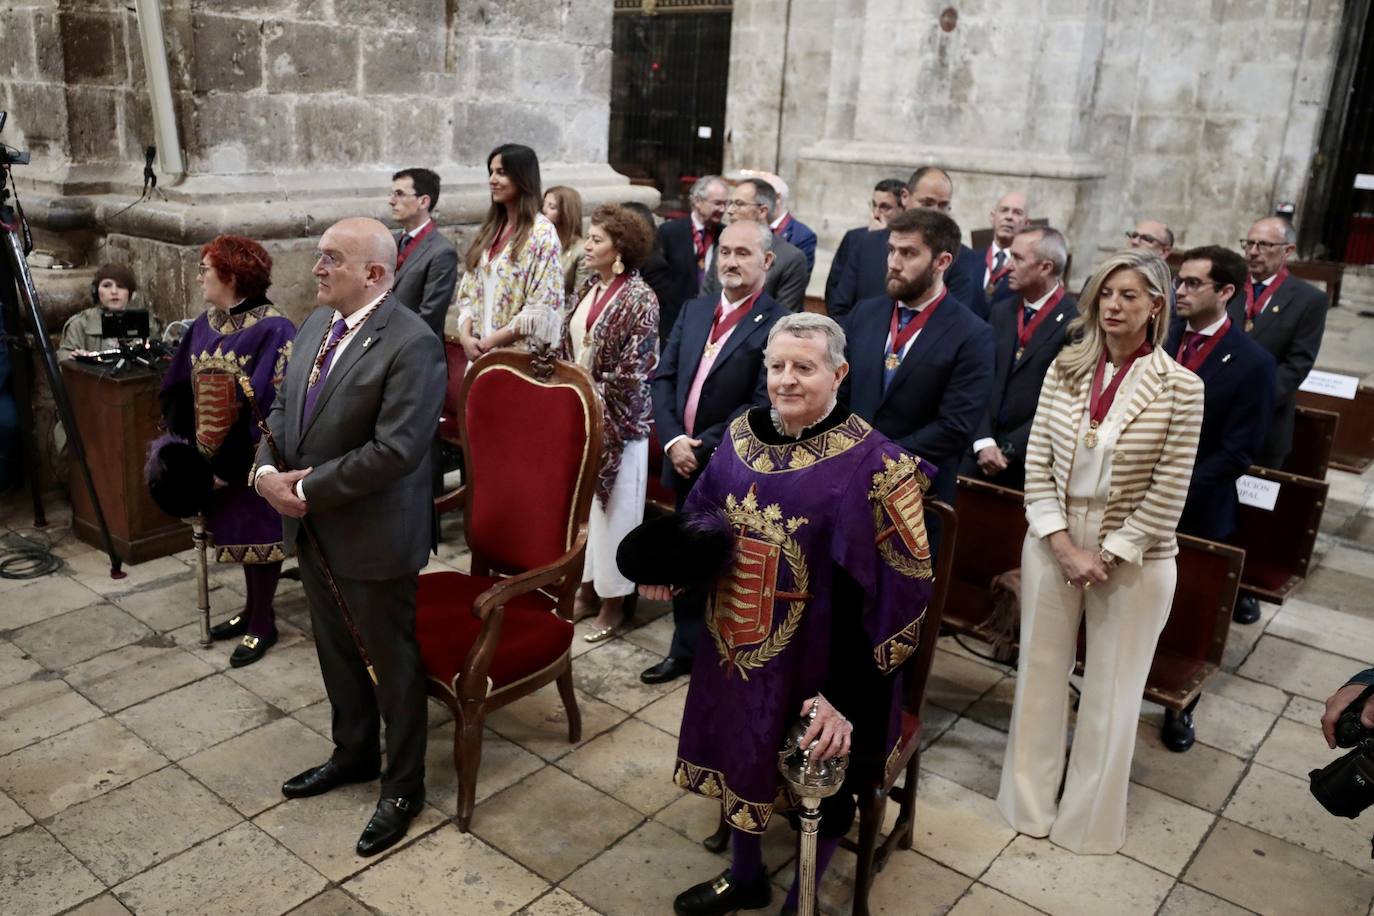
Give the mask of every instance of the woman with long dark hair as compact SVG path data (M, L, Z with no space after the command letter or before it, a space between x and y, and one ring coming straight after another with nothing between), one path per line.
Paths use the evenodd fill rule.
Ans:
M470 361L493 349L518 345L533 349L542 344L556 347L562 330L564 277L560 261L561 249L556 228L539 212L542 203L540 169L535 151L523 145L506 144L493 149L487 160L491 206L464 258L465 273L453 302L459 310L459 338Z
M164 422L170 433L196 446L208 461L216 481L206 521L216 562L243 564L246 598L244 610L210 629L213 639L241 638L230 657L230 666L239 667L257 662L278 639L273 602L284 556L281 516L247 483L260 434L238 384L239 375L250 376L260 410L268 412L282 379L296 329L292 322L265 296L271 281L272 258L260 244L242 236L223 235L202 246L198 277L206 309L184 334L163 380L162 403Z

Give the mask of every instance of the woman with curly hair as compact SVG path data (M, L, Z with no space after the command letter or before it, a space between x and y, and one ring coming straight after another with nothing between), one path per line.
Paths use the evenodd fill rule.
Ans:
M491 206L464 257L465 272L453 301L458 310L459 338L470 362L493 349L519 345L532 350L541 344L556 346L563 319L564 275L560 262L561 248L556 228L540 211L542 200L539 164L535 151L525 146L509 143L492 150L487 160Z
M292 322L265 297L271 282L272 258L261 245L245 237L222 235L202 247L198 276L206 308L182 338L162 384L163 419L169 432L194 444L210 465L216 481L205 521L217 562L243 564L246 596L245 610L210 629L215 640L242 637L229 659L233 668L258 661L277 640L273 600L284 557L281 518L249 485L248 478L260 435L237 381L241 375L251 378L260 410L266 415L279 387L296 329Z
M599 642L618 634L629 614L625 600L636 588L616 567L616 551L623 537L642 521L647 482L648 438L652 409L649 384L658 362L658 300L637 269L652 251L653 235L642 219L622 205L604 204L593 212L585 246L585 261L590 275L581 289L564 331L563 354L589 370L604 406L602 460L589 522L585 567L574 618L597 615L593 631L585 637L588 642Z

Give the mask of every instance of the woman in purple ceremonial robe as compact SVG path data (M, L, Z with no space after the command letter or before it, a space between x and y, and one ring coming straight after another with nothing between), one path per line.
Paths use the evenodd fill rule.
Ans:
M925 530L923 496L936 469L897 446L835 400L846 371L844 331L828 317L800 312L780 319L770 332L765 358L771 408L756 408L736 419L684 505L680 529L695 528L712 517L734 535L729 570L715 578L706 624L710 647L696 653L686 704L674 777L679 786L719 802L731 831L732 857L730 869L681 893L674 903L678 914L716 914L767 907L772 893L761 855L761 839L782 786L777 760L784 736L799 716L815 708L817 714L803 743L815 742L814 759L849 754L849 779L840 793L822 801L817 881L855 816L854 787L879 775L900 739L900 667L914 654L932 583L931 552ZM662 601L692 576L683 565L690 550L663 551L646 534L660 523L650 522L629 536L621 552L622 570L641 585L641 595ZM782 912L795 911L798 889L796 879Z
M284 557L280 516L247 484L260 433L237 382L240 376L249 376L263 415L269 410L289 357L295 326L265 295L271 281L271 256L258 243L243 237L223 235L202 247L198 275L207 308L183 337L163 381L162 406L165 425L170 433L194 444L209 463L216 481L206 522L217 562L243 564L246 596L245 609L210 629L214 639L242 638L231 654L230 665L240 667L258 661L277 640L273 601Z

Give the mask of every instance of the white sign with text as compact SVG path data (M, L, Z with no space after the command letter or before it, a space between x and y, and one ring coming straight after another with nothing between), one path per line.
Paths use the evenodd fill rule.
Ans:
M1280 486L1278 482L1243 474L1236 482L1239 503L1266 511L1273 511L1279 494Z
M1302 391L1350 400L1355 399L1360 380L1358 377L1316 370L1312 370L1304 381L1299 387Z

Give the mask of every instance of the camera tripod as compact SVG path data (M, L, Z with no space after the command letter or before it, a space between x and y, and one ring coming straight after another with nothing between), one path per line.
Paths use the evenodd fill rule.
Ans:
M6 329L5 342L17 356L13 361L14 394L17 404L23 452L22 456L24 475L31 493L35 527L46 527L46 519L38 476L39 464L36 429L33 410L34 372L29 352L36 352L50 386L60 421L66 429L72 458L78 465L91 501L109 561L112 578L123 578L122 561L116 552L94 482L81 434L74 420L70 402L51 342L46 332L37 293L26 257L32 247L31 236L21 210L10 204L13 164L27 164L29 155L0 144L0 312ZM4 112L0 112L0 129L4 123Z

